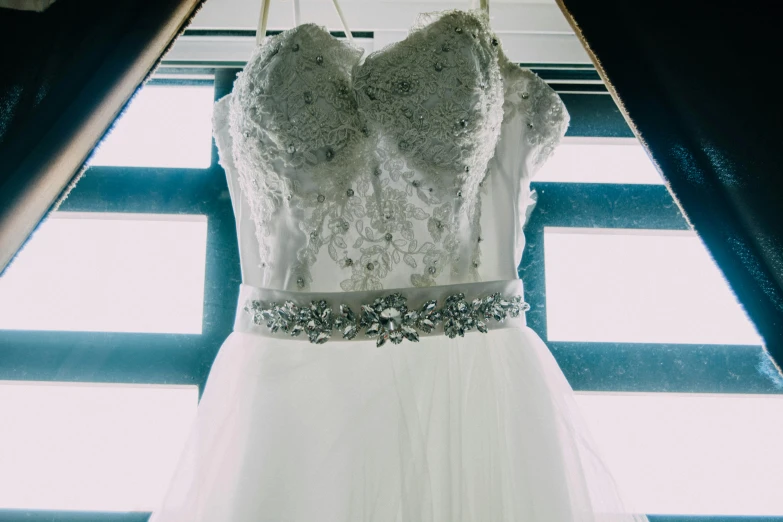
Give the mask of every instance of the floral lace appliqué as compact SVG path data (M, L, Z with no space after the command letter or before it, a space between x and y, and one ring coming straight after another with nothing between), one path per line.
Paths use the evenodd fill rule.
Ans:
M288 288L305 291L313 286L312 266L330 260L343 275L338 284L345 291L382 289L392 273L396 282L405 273L411 286L431 286L451 280L476 281L481 260L480 218L482 185L496 148L503 116L524 110L532 130L527 139L537 142L538 163L551 153L560 130L547 122L562 117L562 103L540 79L508 62L483 13L455 11L424 17L406 39L361 59L361 50L331 36L325 29L308 23L267 39L256 50L235 84L228 111L234 163L255 224L262 265L289 272ZM285 230L285 244L298 245L294 263L277 268L270 237L280 241L279 223L294 223Z

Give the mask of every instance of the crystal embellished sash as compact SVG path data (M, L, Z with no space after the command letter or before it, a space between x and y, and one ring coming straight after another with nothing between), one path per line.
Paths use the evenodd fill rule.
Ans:
M372 339L379 348L388 341L397 345L404 339L416 342L421 336L444 335L452 338L473 331L485 333L491 329L525 326L524 313L530 306L523 301L522 280L512 280L390 290L325 293L296 292L258 288L247 285L241 285L234 331L322 344L329 340L356 341Z

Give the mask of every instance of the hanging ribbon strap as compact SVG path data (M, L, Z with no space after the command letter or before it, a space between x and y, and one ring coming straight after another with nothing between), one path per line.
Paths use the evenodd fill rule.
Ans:
M294 27L295 27L299 26L301 22L301 14L300 9L299 0L293 0L293 7Z
M333 3L339 17L345 33L346 38L349 42L353 44L354 40L351 33L349 29L343 13L340 7L338 0L333 0Z
M262 0L261 4L261 8L260 12L258 25L256 33L256 43L259 44L262 42L266 35L266 31L268 19L269 7L271 0Z
M485 13L489 14L489 0L480 0L480 7ZM478 7L477 4L478 2L479 4L479 0L471 0L471 9L475 9Z
M269 8L271 0L262 0L257 31L256 32L256 43L260 44L266 36L266 32L268 20ZM348 26L338 0L332 0L348 41L353 44L354 40ZM295 27L300 24L301 17L299 0L293 0L294 24ZM480 0L483 2L487 0Z

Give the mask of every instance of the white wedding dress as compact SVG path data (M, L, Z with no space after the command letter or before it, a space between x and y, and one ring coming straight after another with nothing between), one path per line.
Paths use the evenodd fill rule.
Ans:
M215 105L214 132L235 208L243 277L235 327L214 361L193 428L168 492L151 522L566 522L647 520L623 507L614 483L592 448L574 402L572 390L542 340L525 325L522 285L517 276L531 176L546 161L564 133L569 119L561 100L541 79L507 60L483 13L454 11L424 16L406 39L363 58L360 50L312 24L303 25L267 39L257 47L230 94Z

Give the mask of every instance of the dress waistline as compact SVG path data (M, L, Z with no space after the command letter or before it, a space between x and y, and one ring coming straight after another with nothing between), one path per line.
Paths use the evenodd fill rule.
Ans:
M523 300L523 285L520 279L398 289L345 292L297 292L262 288L241 284L234 331L251 333L268 337L305 341L320 344L329 341L366 341L372 338L379 347L387 341L397 344L403 340L416 341L423 336L444 335L452 337L471 331L485 332L496 329L525 326L525 311L530 308Z

